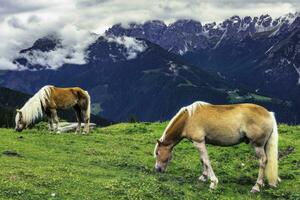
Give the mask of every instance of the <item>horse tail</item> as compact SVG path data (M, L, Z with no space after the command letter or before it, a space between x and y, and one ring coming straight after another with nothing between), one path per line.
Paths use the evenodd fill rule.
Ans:
M87 123L91 122L90 121L91 109L91 102L89 93L86 91L85 91L87 99L87 106L86 115L88 119L86 120L88 120Z
M276 187L278 179L278 131L277 124L274 113L272 111L271 114L272 122L273 126L273 130L269 139L267 142L265 151L266 149L267 158L267 162L265 170L265 173L269 183L269 185Z

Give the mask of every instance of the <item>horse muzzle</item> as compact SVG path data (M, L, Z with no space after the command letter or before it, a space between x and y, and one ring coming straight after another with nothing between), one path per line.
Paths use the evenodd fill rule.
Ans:
M157 172L161 172L159 173L164 172L164 170L161 166L155 165L155 171Z
M22 132L23 129L17 128L15 128L15 131L20 132Z
M163 172L161 167L157 167L155 168L156 172Z

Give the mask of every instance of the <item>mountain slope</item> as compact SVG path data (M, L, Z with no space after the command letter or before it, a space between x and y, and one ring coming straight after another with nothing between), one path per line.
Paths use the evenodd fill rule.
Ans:
M146 40L123 37L99 37L87 50L87 60L86 64L80 65L66 64L56 70L50 70L43 66L31 64L21 53L19 59L24 59L28 70L20 71L7 71L0 77L4 86L28 92L33 93L46 84L51 84L63 87L75 86L79 86L89 91L92 98L92 107L93 113L115 121L126 121L130 119L135 119L146 121L166 120L173 116L179 108L199 100L218 104L248 102L258 103L278 112L280 120L291 123L297 119L298 114L293 111L293 104L278 100L257 95L246 90L233 87L226 81L218 76L212 75L195 66L189 64L179 55L174 54L165 50L158 45L152 43ZM33 51L37 51L39 47L36 45ZM46 45L42 44L40 48L44 49ZM26 55L31 55L29 50Z

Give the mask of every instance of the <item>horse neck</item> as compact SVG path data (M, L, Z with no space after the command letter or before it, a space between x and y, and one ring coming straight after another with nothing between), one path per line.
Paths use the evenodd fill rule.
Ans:
M32 123L43 115L42 100L44 100L45 99L41 99L40 90L39 92L34 95L34 96L30 98L20 110L22 111L23 117L26 123L28 124L32 124Z
M163 136L162 142L167 145L171 145L171 147L173 147L178 143L180 142L183 137L183 133L185 125L186 119L187 121L188 114L186 110L183 110L174 120L173 118L165 131L165 132Z

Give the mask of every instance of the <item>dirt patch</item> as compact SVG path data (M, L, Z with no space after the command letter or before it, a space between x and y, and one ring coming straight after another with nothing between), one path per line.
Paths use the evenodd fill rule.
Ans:
M19 136L18 139L24 139L24 137L23 136Z
M2 154L7 156L16 157L21 157L23 156L15 151L11 150L5 150L7 151L3 151Z
M294 152L295 148L296 147L290 146L288 146L288 147L282 150L279 150L278 157L279 155L279 159L281 159L281 158L286 156Z

